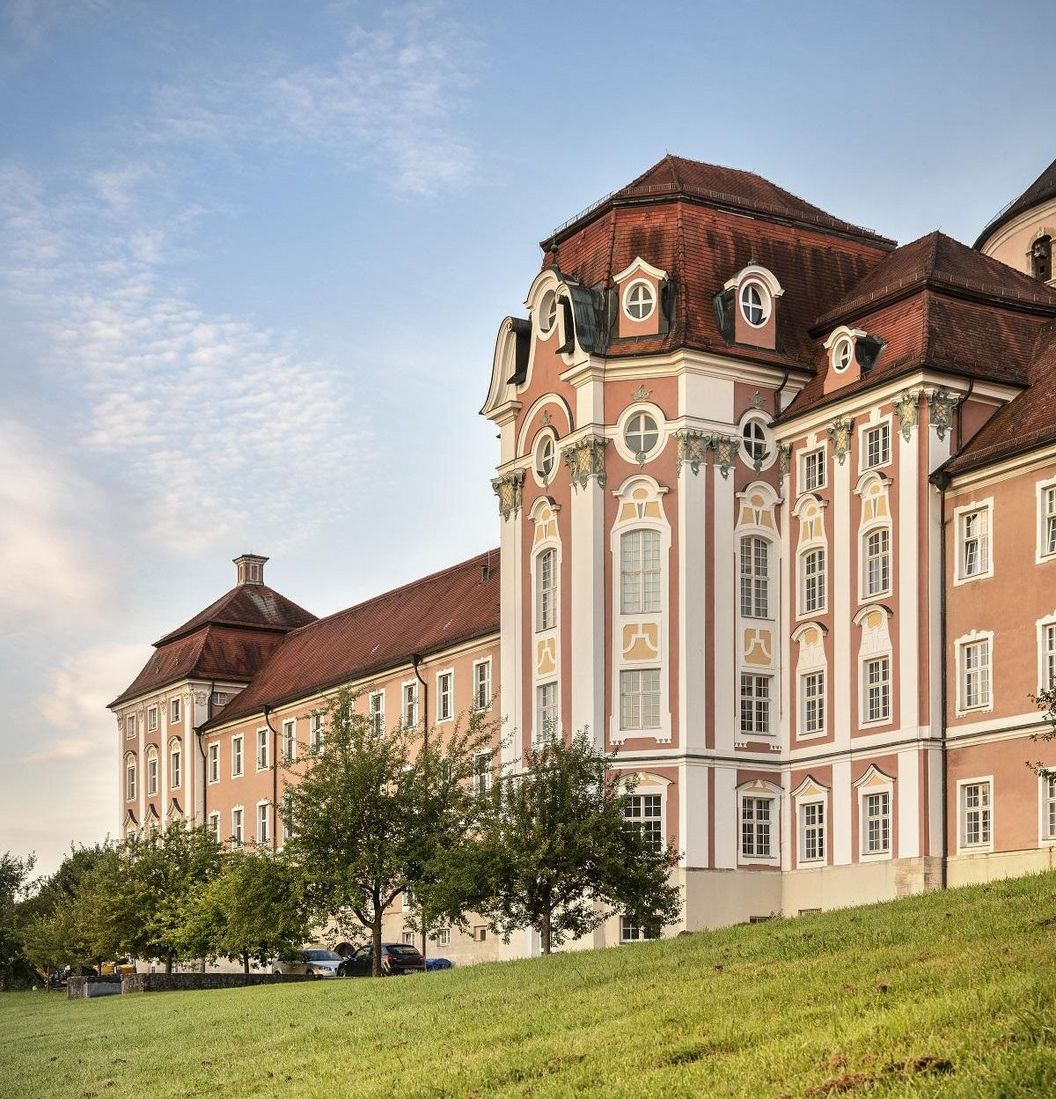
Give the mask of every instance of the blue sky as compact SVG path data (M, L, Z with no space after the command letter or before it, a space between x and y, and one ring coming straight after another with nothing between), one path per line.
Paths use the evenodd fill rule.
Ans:
M536 243L556 225L670 152L756 171L835 214L906 241L938 227L970 244L980 227L1056 156L1056 125L1046 109L1056 11L1049 3L552 4L158 3L110 0L12 0L0 5L0 681L7 707L0 733L0 849L35 850L50 869L71 840L95 841L117 826L115 725L104 707L146 660L151 642L230 588L238 552L266 552L271 585L321 615L498 543L497 512L488 481L497 453L493 428L476 414L485 396L496 326L520 306L541 257Z

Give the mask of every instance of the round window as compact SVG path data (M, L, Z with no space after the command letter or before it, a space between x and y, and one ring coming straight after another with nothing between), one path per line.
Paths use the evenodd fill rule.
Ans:
M760 419L751 419L746 421L742 429L742 441L745 454L749 461L758 468L762 463L766 461L770 453L770 443L766 428Z
M558 304L555 292L551 290L545 293L541 302L539 311L540 325L540 330L544 335L552 332L556 321Z
M655 306L655 295L652 287L648 282L638 281L631 284L624 296L624 309L628 316L635 321L643 321L651 315Z
M624 430L624 441L628 449L640 460L655 448L659 440L659 431L656 420L651 414L644 412L639 412L632 415L628 420Z
M770 292L758 281L748 281L742 287L740 293L740 306L742 315L747 322L754 327L762 327L770 317Z
M850 366L853 355L853 345L851 339L845 336L840 338L833 347L832 352L832 364L834 369L838 374L843 372Z
M557 455L556 440L552 434L548 433L543 435L538 444L536 451L536 471L539 478L544 484L549 483L556 467Z

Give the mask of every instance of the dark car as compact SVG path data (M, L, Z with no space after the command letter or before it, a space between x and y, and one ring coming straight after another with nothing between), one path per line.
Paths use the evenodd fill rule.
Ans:
M399 943L383 943L381 962L382 976L391 976L425 971L425 960L417 948L411 945ZM359 948L341 964L338 970L338 976L357 977L368 977L372 975L372 949L370 944Z

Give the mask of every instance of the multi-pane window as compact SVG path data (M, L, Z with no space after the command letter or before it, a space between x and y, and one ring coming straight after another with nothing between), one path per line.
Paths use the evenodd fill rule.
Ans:
M660 929L658 924L654 923L640 924L636 923L624 915L620 920L620 943L629 943L650 940L660 939Z
M889 720L891 716L891 669L889 656L885 655L864 661L863 675L865 694L864 720L869 723Z
M864 590L866 596L876 596L888 592L890 588L890 531L885 527L866 533L864 540Z
M1056 486L1046 487L1042 496L1042 553L1047 556L1056 554Z
M220 814L216 812L209 813L208 823L208 827L213 839L218 843L221 841L220 830Z
M220 747L218 743L209 744L208 753L208 781L211 783L216 783L220 781Z
M537 590L536 613L537 617L536 629L541 631L553 628L556 624L556 600L557 594L556 553L555 549L547 549L540 553L536 560L536 582Z
M156 754L152 752L147 759L147 791L148 795L153 795L158 793L158 758Z
M418 686L417 682L403 684L402 693L402 706L401 715L404 726L410 729L418 725Z
M126 728L126 739L133 739L137 733L137 723L135 715L131 715L126 718L125 726Z
M824 684L824 670L820 670L804 674L800 678L802 713L802 734L812 734L823 732L825 727Z
M771 825L774 799L767 797L743 797L741 807L741 853L742 857L769 858L772 852L771 833Z
M170 747L170 771L169 780L170 788L176 789L180 788L182 781L182 751L179 742L174 742Z
M296 759L296 723L295 719L288 719L283 722L283 758L288 762Z
M646 846L655 853L661 851L664 845L661 798L660 794L633 794L626 798L624 808L624 819L626 827L638 829Z
M1041 633L1042 647L1042 688L1046 690L1056 689L1056 622L1043 625Z
M991 786L989 781L965 783L960 789L961 847L984 846L989 845L991 841Z
M555 736L558 726L558 694L556 682L550 682L537 686L537 710L536 741L540 742L546 738Z
M629 450L638 457L648 455L656 446L659 439L659 432L656 420L648 413L640 412L634 414L627 422L624 432L624 441Z
M654 306L654 295L651 286L644 282L639 281L632 284L625 295L625 309L631 318L638 321L646 319L652 313Z
M491 785L491 767L492 753L488 751L479 751L474 753L473 764L473 790L478 797L487 793Z
M256 842L261 845L266 845L269 841L269 805L266 803L259 803L257 809Z
M811 613L824 611L826 594L825 573L825 551L822 547L804 553L802 560L802 612Z
M756 536L742 537L740 544L740 600L741 614L746 617L769 618L769 543L766 539Z
M862 801L862 848L864 854L876 854L890 852L891 815L890 793L885 791L864 794Z
M237 777L243 774L243 737L240 735L232 738L232 776Z
M890 445L891 439L889 423L884 423L868 429L864 433L865 468L872 468L885 465L890 461Z
M474 668L474 705L476 709L483 710L489 707L491 699L491 660L486 660L475 663Z
M269 729L259 729L257 733L256 756L256 766L257 770L263 770L268 768L269 764Z
M825 487L826 481L825 449L818 449L804 454L802 458L802 491L812 491Z
M1044 838L1056 841L1056 776L1046 776L1042 782L1042 794L1043 798L1042 813L1042 821Z
M989 511L985 507L977 510L965 513L960 516L960 536L959 557L962 577L970 577L986 573L989 569Z
M963 709L981 708L989 705L991 690L991 663L989 638L978 641L965 643L961 647L961 689Z
M156 731L158 728L159 720L158 707L150 707L147 712L147 725L148 731Z
M126 761L126 800L133 801L136 797L136 762L134 757L129 757Z
M771 693L771 677L765 675L745 674L740 675L740 731L743 733L770 734Z
M371 730L376 737L384 734L384 691L374 691L369 695L368 706L368 713Z
M825 859L825 811L824 801L804 803L800 807L800 830L801 852L800 856L802 861L821 861Z
M232 830L231 837L233 846L239 847L242 846L244 838L244 810L240 807L232 810Z
M181 724L182 714L181 700L179 698L171 699L170 708L170 724Z
M644 669L624 670L620 671L620 727L624 730L660 729L660 669Z
M747 458L757 465L765 461L769 453L769 442L766 430L762 422L757 419L749 419L742 427L742 445Z
M660 533L650 530L636 530L624 533L621 538L621 612L627 614L659 611L661 606L661 586Z
M409 945L413 946L415 942L415 934L413 930L404 930L401 934L401 942L405 945Z
M309 740L310 746L313 751L318 751L322 748L324 736L324 715L316 713L310 716L309 721Z
M430 937L435 941L437 945L442 947L450 945L451 937L450 928L437 928Z
M453 672L448 671L439 674L437 678L437 721L449 721L453 716L454 709L453 696Z

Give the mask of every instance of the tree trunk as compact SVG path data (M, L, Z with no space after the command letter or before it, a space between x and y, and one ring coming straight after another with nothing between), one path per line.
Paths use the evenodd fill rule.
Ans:
M167 975L171 975L173 967L173 954L167 954L165 961L165 972Z
M552 935L551 928L551 912L548 907L543 913L541 930L542 948L542 953L548 956L551 952Z
M372 976L377 977L382 976L381 962L382 944L382 914L380 908L375 904L374 913L374 921L371 928L372 936Z
M245 976L248 977L250 972L250 961L248 952L242 952L243 970Z

